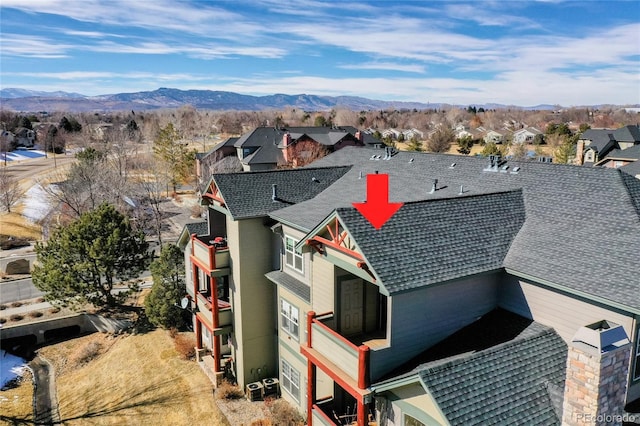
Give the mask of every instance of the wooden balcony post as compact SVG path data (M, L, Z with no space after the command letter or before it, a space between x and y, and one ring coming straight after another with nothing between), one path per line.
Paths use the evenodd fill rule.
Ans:
M209 257L209 266L211 270L216 269L215 260L215 247L209 245L207 246Z
M202 329L201 324L197 316L194 316L195 322L196 345L197 350L198 349L202 349Z
M213 322L213 326L214 330L220 328L219 313L219 309L217 295L217 279L214 277L210 277L209 281L210 283L210 288ZM221 349L220 340L221 336L217 336L213 335L214 366L214 371L218 373L221 369Z
M364 403L362 399L363 398L359 398L357 404L357 423L359 426L363 426L367 425L367 414L368 416L367 410L368 412L367 407Z
M314 319L316 315L314 311L309 311L307 314L307 325L306 323L307 329L307 347L310 348L312 347L312 334L311 336L313 319Z
M194 299L197 307L197 299L196 295L198 294L199 286L199 277L198 268L196 264L192 262L193 285Z
M312 426L312 414L313 406L315 402L316 398L315 379L316 368L313 364L311 360L307 360L307 377L307 412L308 410L307 417L308 426Z
M369 385L369 363L370 349L367 345L362 345L358 347L358 387L361 389L366 389Z

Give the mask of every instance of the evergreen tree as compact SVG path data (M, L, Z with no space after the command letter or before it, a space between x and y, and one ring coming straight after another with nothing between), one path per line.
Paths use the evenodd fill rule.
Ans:
M407 145L407 150L410 151L422 152L424 150L422 142L420 141L415 137L413 137L409 142Z
M145 311L147 316L152 323L166 329L174 327L179 328L185 324L182 315L183 311L178 305L185 292L185 280L184 257L183 253L175 244L168 244L163 246L159 258L154 261L150 267L153 278L153 285L150 293L145 300Z
M469 155L471 151L474 142L471 136L465 136L465 137L457 139L457 143L459 147L457 151L461 154L465 155Z
M195 154L187 149L186 146L180 143L180 135L171 122L160 130L154 142L153 149L154 153L165 165L169 175L174 194L178 184L182 181L186 180L193 168L193 163L195 160Z
M46 243L37 243L35 247L38 261L32 273L33 284L39 289L45 292L45 299L67 305L74 306L87 302L100 307L114 307L120 304L131 291L137 290L137 282L133 281L147 268L150 258L148 246L143 233L133 231L127 218L110 205L102 204L95 210L84 213L68 226L57 229ZM118 279L128 286L128 290L114 295L113 289Z

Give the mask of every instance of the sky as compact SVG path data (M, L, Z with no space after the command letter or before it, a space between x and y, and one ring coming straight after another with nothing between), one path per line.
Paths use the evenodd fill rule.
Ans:
M401 1L231 0L221 1L117 0L2 0L0 7L0 88L77 92L88 96L154 90L160 87L218 90L258 96L281 93L292 95L359 96L378 100L462 104L496 103L525 106L544 104L571 106L606 104L630 105L640 103L640 1L514 1Z

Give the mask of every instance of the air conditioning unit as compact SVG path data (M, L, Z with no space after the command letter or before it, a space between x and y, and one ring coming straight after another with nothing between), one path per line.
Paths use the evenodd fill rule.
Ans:
M246 389L246 396L249 401L257 401L262 400L263 396L264 387L262 382L255 382L247 384Z
M279 397L280 394L279 381L277 378L264 378L262 382L264 389L264 397L271 396L275 397Z

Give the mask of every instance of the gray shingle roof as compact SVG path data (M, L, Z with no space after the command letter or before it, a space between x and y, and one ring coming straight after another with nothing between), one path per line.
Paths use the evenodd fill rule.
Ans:
M339 167L292 169L285 170L220 174L214 174L212 178L222 195L230 214L235 220L244 218L266 216L268 213L286 206L304 201L315 196L326 189L349 170L350 166L337 166ZM272 184L277 184L278 201L272 201Z
M209 231L208 224L206 221L202 221L204 222L188 223L185 226L185 227L189 235L191 235L195 234L198 236L203 236L208 235Z
M620 170L632 176L640 176L640 160L638 160L624 166L620 167Z
M609 152L606 158L617 159L627 159L636 160L640 159L640 143L631 147L624 149L615 149Z
M417 201L458 197L460 186L464 186L464 196L522 189L526 220L511 245L503 263L510 270L540 282L557 285L568 290L602 299L640 313L640 283L637 266L640 262L640 214L636 207L640 202L640 181L619 170L533 162L507 162L510 167L506 173L484 171L488 161L482 158L435 154L400 152L390 160L370 160L372 153L383 154L382 150L346 147L315 162L315 166L333 166L353 164L352 169L324 191L309 200L271 212L271 216L308 232L325 219L337 207L352 207L351 202L362 202L366 196L366 180L358 175L377 172L389 174L390 201ZM391 267L382 259L370 265L376 272ZM437 192L429 194L433 179L439 179ZM404 262L394 266L402 274ZM511 173L516 165L521 167L517 174ZM460 254L458 261L464 263L466 258ZM422 220L417 216L413 225ZM457 230L451 229L452 236Z
M284 272L280 271L274 271L264 274L269 280L278 285L280 285L293 293L308 303L310 302L310 286L309 286L292 276Z
M362 253L390 294L448 280L493 270L500 269L513 239L525 220L524 201L520 190L510 192L407 203L378 231L354 208L338 208L337 214L341 222L356 242Z
M613 132L613 136L616 141L621 142L640 142L640 125L628 125L617 129Z
M451 425L561 424L555 411L558 400L562 399L566 360L567 346L553 329L501 309L496 309L427 350L403 367L405 372L398 370L373 387L403 378L417 375L428 390Z
M244 134L234 142L234 146L245 148L257 148L257 150L241 160L246 164L280 164L283 160L282 152L280 148L285 133L290 133L293 141L305 135L323 145L332 146L349 135L355 135L357 129L350 126L342 127L285 127L281 128L269 127L258 127L250 132Z

